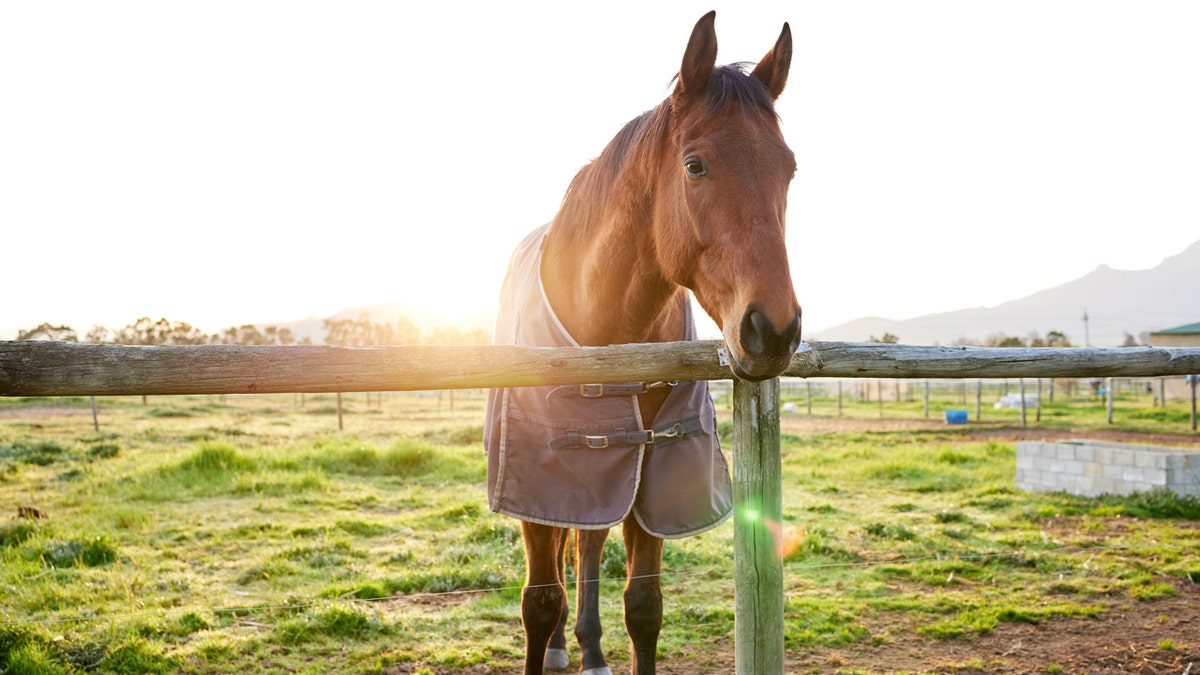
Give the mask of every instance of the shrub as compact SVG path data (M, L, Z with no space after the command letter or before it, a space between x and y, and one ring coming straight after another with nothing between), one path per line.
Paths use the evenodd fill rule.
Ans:
M205 444L194 454L180 463L179 467L180 472L208 475L250 470L254 468L254 461L242 456L230 445L218 443L206 444Z
M38 531L35 524L24 522L16 522L4 526L0 526L0 547L13 547L17 546L31 538Z
M65 457L68 453L67 447L51 441L44 441L36 443L28 443L19 441L5 446L0 446L0 459L8 459L16 463L24 463L45 466Z
M180 665L177 659L163 654L161 648L140 637L130 637L119 643L108 651L99 665L101 672L119 673L123 675L168 673L175 672Z
M114 562L118 556L116 546L99 536L86 540L77 540L49 542L43 550L41 556L44 561L54 567L66 568L82 565L88 567L93 567Z

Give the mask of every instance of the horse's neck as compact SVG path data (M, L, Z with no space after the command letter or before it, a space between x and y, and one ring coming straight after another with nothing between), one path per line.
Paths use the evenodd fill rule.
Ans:
M649 223L620 222L616 219L606 219L605 226L589 228L589 233L569 230L579 225L561 220L556 222L548 237L541 270L543 283L552 307L566 329L581 345L590 346L636 342L650 342L680 340L684 338L686 319L681 298L686 291L665 278L656 263L649 241Z
M654 184L666 109L662 106L627 124L598 160L578 175L547 235L540 274L545 292L560 322L580 345L589 346L629 343L685 340L687 321L687 291L667 278L658 263L653 243L655 204ZM645 424L651 424L668 391L660 387L638 397Z
M652 239L654 229L656 165L660 163L666 107L662 106L628 123L597 160L579 173L550 229L541 267L543 286L560 321L581 345L600 346L610 344L680 340L684 338L686 320L682 309L685 290L667 278L658 263Z

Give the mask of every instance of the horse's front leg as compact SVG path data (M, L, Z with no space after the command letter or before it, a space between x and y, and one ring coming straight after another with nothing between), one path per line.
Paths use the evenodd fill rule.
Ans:
M549 670L564 670L568 668L570 663L566 640L566 626L568 614L565 610L554 632L551 637L544 661L544 669ZM558 578L563 580L565 589L566 573L566 554L559 556L558 564L559 570ZM568 531L566 547L570 547L570 536Z
M662 623L663 609L660 577L663 548L663 540L646 532L632 515L624 520L624 536L627 559L628 581L624 592L625 622L633 647L634 664L633 675L654 675L657 645Z
M577 587L577 614L575 634L581 648L581 675L612 675L601 648L602 629L599 614L600 571L604 544L609 530L578 530L577 534L578 542L576 563Z
M542 675L547 649L552 635L562 621L567 610L565 586L562 574L562 564L566 541L567 530L522 521L522 532L525 545L527 565L527 578L522 594L522 617L526 638L525 675Z

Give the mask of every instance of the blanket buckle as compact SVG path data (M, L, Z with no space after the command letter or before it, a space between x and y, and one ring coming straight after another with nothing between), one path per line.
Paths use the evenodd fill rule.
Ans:
M587 449L603 449L609 447L609 440L608 436L600 435L586 435L584 438L584 444Z

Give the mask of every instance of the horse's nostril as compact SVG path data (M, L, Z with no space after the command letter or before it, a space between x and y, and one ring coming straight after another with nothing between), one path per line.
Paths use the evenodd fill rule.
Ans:
M798 346L800 329L799 315L794 316L781 332L777 330L766 315L755 307L750 307L744 314L741 322L739 339L744 352L752 357L778 353L787 348L791 352Z
M764 354L768 349L775 332L770 322L764 314L755 308L750 308L744 314L741 326L740 337L741 346L747 354L757 356Z

